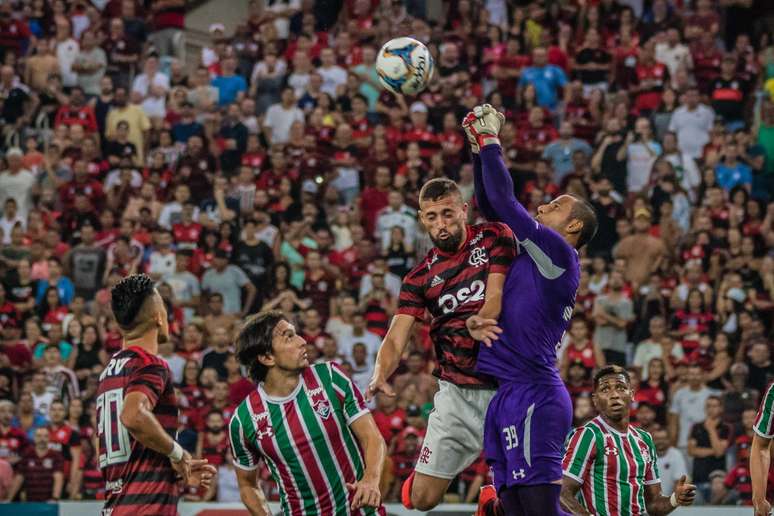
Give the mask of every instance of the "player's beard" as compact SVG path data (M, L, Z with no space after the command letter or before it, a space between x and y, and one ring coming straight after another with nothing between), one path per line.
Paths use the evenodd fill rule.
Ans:
M430 238L434 245L440 250L445 253L454 253L459 247L462 241L463 235L461 230L456 233L449 233L448 237L444 239L436 238L431 235Z
M165 343L169 341L169 334L161 331L160 330L157 334L157 344L161 344Z

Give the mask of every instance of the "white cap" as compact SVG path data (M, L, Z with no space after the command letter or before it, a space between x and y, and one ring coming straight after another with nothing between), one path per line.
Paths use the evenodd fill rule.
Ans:
M412 103L410 107L410 112L412 113L419 112L425 113L429 112L427 106L423 103L419 101Z
M209 26L208 32L212 33L218 31L225 32L225 28L223 24L221 23L214 23Z
M19 157L23 157L24 154L20 147L11 147L6 153L6 157L15 157L13 156Z

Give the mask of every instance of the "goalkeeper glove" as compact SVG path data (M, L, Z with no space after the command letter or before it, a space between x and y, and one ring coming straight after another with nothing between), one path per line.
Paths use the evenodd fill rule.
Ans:
M494 144L500 145L498 136L505 119L504 115L496 110L489 104L485 104L482 106L476 106L473 112L468 114L463 122L463 126L470 142L474 152L487 145ZM475 148L473 143L475 140Z

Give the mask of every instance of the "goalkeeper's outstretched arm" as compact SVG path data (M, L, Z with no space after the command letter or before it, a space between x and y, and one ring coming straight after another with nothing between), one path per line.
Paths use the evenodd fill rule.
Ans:
M491 222L499 220L487 197L483 179L481 159L478 153L473 153L474 187L475 196L478 209L485 219Z
M529 238L537 231L538 224L516 198L514 191L514 185L509 171L506 167L502 157L502 150L499 143L485 145L480 152L484 187L490 205L498 219L509 226L518 240Z

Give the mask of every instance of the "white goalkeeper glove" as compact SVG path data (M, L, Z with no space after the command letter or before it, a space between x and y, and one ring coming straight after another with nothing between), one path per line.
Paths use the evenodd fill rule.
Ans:
M504 115L496 110L489 103L484 105L475 107L473 111L466 116L462 124L469 142L474 153L478 153L481 147L491 144L500 144L498 135L504 123L505 119Z

